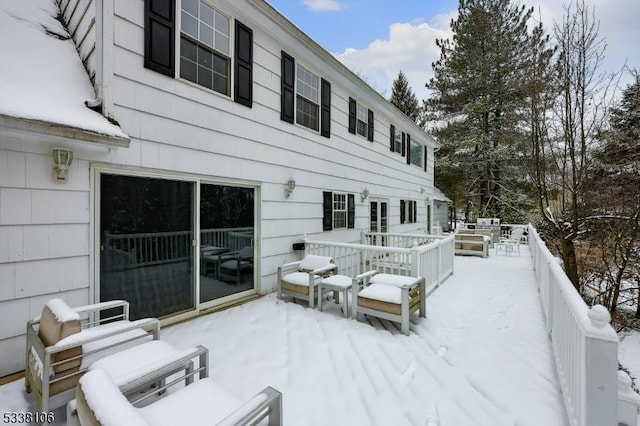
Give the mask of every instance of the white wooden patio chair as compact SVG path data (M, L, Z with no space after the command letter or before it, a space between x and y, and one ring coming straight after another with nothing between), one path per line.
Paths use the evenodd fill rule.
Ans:
M520 245L522 237L524 233L524 228L520 227L514 227L511 231L508 237L501 238L496 246L496 252L503 251L507 254L516 251L520 256Z
M41 411L46 412L62 406L73 399L74 389L79 379L93 362L107 355L142 342L158 339L160 325L157 319L151 318L129 321L129 302L119 300L72 308L59 298L48 300L40 316L27 322L25 382L27 392L32 392ZM101 319L99 313L116 308L120 313Z
M243 274L253 271L253 257L254 249L250 246L245 246L236 252L226 253L219 255L220 260L219 271L220 278L230 277L234 284L240 284Z
M67 414L68 424L94 425L152 425L157 426L183 424L254 425L266 420L268 426L282 426L282 393L268 386L248 401L244 403L213 380L208 377L208 365L202 363L204 349L204 359L209 358L206 348L199 346L197 351L160 366L155 366L155 371L147 371L145 376L120 386L103 370L99 368L88 372L80 380L76 389L76 398L67 405ZM166 383L167 379L172 381L153 390L154 392L127 399L125 394L131 394L132 390L146 388L155 383ZM196 357L200 357L199 367L191 370L182 370L182 364ZM188 384L182 388L173 386L184 381ZM199 381L188 380L187 376L193 378L198 373ZM178 377L174 375L177 370L186 372Z
M314 308L314 302L317 298L318 284L320 280L333 274L336 270L337 266L331 257L320 256L307 254L301 261L292 262L279 266L277 275L278 285L277 298L281 299L285 296L289 296L295 299L300 299L308 301L310 308Z
M409 327L410 315L419 309L419 317L426 317L426 289L424 277L414 277L381 273L374 270L357 275L353 280L352 291L352 305L353 317L358 319L359 313L401 323L401 332L409 336Z

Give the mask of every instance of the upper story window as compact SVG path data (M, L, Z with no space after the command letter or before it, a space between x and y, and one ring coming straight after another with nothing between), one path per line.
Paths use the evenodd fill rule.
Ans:
M318 76L309 71L305 68L298 64L296 72L296 123L315 130L319 130L319 80Z
M403 139L402 141L403 132L394 132L393 140L392 145L392 151L399 153L403 152L402 151Z
M350 133L355 134L356 133L365 137L370 141L374 141L374 114L372 110L368 109L359 103L354 98L349 98L349 116L348 129Z
M367 137L367 110L363 105L357 104L357 126L356 130L358 134Z
M422 153L423 155L423 146L415 141L411 141L410 146L410 163L419 167L423 167Z
M180 59L180 77L225 95L230 95L230 18L221 13L203 0L182 0L181 16Z
M331 134L331 84L327 81L296 62L294 57L281 50L281 120L291 123L296 123L319 132L323 136L329 138Z
M253 85L253 33L250 28L218 10L207 0L145 0L144 43L144 67L175 79L177 66L179 77L227 96L233 95L234 101L249 107L252 107ZM179 41L176 46L176 31L179 31Z

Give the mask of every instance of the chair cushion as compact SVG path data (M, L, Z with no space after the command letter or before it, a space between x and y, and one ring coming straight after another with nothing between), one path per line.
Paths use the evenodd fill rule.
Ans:
M306 272L293 272L282 277L282 281L293 284L301 286L309 287L309 274ZM315 279L320 278L316 274Z
M362 297L381 301L391 303L397 304L401 304L401 298L402 290L398 286L394 285L390 285L378 283L379 284L371 284L363 289L358 293L358 297Z
M81 331L80 316L63 301L55 297L47 302L42 311L38 332L40 338L46 347L53 346L61 340L65 338ZM52 356L52 363L82 354L82 347L75 347ZM81 363L81 358L61 364L57 365L52 369L57 373L79 367Z
M317 269L322 268L334 263L333 258L329 257L314 255L306 255L301 262L298 268L299 271L304 271L308 272Z
M413 283L416 279L415 277L398 275L381 273L375 275L370 279L369 283L381 283L394 286L401 287L405 285Z
M148 424L137 408L132 406L122 394L119 388L103 370L97 369L83 375L76 389L76 401L78 417L81 424L110 426L129 425L144 425Z
M190 424L212 425L217 424L237 409L242 405L240 400L217 384L209 378L199 380L188 386L166 396L154 403L138 410L148 423L155 426L171 426L183 424L187 418Z

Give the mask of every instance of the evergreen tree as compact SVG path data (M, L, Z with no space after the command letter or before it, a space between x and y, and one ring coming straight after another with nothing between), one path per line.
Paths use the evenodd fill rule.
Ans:
M416 122L420 111L418 101L415 95L410 87L407 79L403 72L400 70L397 78L393 81L391 97L390 97L389 101L412 120Z
M519 220L530 205L530 190L521 164L526 140L521 128L522 110L526 103L526 89L523 83L525 79L530 40L527 30L527 23L534 10L510 5L510 0L460 0L457 19L452 21L453 39L441 39L436 42L440 50L440 59L433 64L434 77L426 84L433 94L427 103L431 118L442 123L434 132L444 147L438 154L436 165L436 184L445 187L449 186L442 181L453 178L464 181L452 183L459 188L461 184L466 197L465 204L483 216L500 217L504 220Z

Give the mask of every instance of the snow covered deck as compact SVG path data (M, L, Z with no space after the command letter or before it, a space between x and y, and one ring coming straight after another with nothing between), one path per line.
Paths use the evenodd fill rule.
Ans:
M372 325L342 318L339 305L327 304L324 312L280 301L271 295L238 307L163 329L160 337L180 348L203 344L211 350L211 377L245 401L268 384L283 392L284 423L288 425L320 425L333 424L378 425L563 425L568 424L543 319L528 249L523 245L522 256L496 256L493 251L489 258L455 257L455 273L427 299L427 318L411 323L411 336L403 336L395 325L374 320ZM0 387L0 411L36 411L31 396L24 393L22 380ZM56 420L60 425L64 422L64 413L58 409Z

